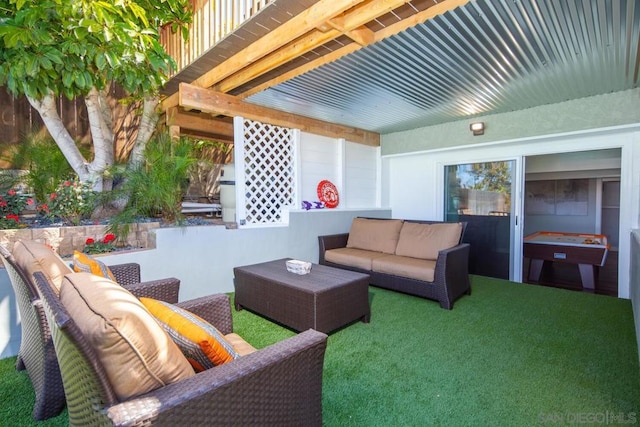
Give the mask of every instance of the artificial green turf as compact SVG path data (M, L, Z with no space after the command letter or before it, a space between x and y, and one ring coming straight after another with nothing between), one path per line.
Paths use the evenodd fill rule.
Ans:
M415 425L526 426L540 424L563 424L589 417L597 422L610 415L640 418L640 374L631 305L628 300L515 283L476 276L472 278L473 294L457 301L452 311L443 310L434 302L377 288L370 287L372 316L369 324L355 323L330 335L324 364L323 402L324 424L328 426ZM15 357L0 361L0 398L3 403L0 412L0 425L25 425L29 424L33 394L26 374L14 372ZM259 349L295 334L246 310L234 313L234 330ZM64 414L46 425L62 425L67 421Z

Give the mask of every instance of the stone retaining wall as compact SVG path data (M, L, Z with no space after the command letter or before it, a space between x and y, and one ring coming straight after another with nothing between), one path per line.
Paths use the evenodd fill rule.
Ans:
M74 250L83 251L87 238L92 238L97 241L102 240L107 232L108 225L91 225L84 226L40 228L0 230L0 244L11 250L15 241L20 240L34 240L49 245L63 257L72 255ZM149 223L139 223L131 224L129 234L125 242L117 241L119 245L148 249L156 247L155 229L160 227L159 221Z

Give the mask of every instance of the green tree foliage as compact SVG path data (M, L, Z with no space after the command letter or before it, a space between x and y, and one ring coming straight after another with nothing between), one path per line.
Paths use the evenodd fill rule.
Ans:
M0 85L6 85L15 96L27 95L38 100L51 93L71 98L87 95L92 88L100 90L115 82L134 95L154 93L165 83L168 73L174 64L159 42L159 29L165 25L172 25L176 30L191 20L189 0L0 0Z
M169 72L176 65L160 44L159 30L167 25L186 34L186 25L191 19L191 1L185 0L0 0L0 86L5 85L14 96L25 95L33 107L38 111L50 134L81 181L90 183L98 191L110 188L110 183L104 180L103 174L114 162L114 135L112 111L107 98L108 90L115 85L124 89L130 99L141 101L140 120L130 162L135 168L141 162L140 156L155 127L159 88L167 81ZM56 97L62 95L70 98L84 98L91 131L93 147L93 158L90 162L79 150L57 111Z
M474 163L470 172L474 177L474 184L470 187L476 190L489 191L503 194L507 204L510 204L511 196L511 167L509 162L487 162L483 163Z

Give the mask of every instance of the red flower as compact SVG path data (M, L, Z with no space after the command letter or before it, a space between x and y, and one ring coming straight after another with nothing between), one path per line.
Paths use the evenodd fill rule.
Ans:
M49 197L51 199L49 200L54 200L56 197L56 193L51 193Z
M33 199L29 198L29 200L28 198L26 202L27 204L28 205L33 205L34 203Z
M8 219L12 219L17 223L19 223L19 217L17 215L13 214L10 214L5 217Z
M116 238L116 236L114 234L110 233L106 235L105 236L102 242L107 244L113 242Z
M15 196L16 194L15 190L11 189L6 193L11 196Z
M7 202L5 201L0 201L0 207L5 207L7 206Z
M71 186L71 182L69 181L65 181L63 185L66 187L67 187Z
M96 242L95 241L93 238L87 238L85 242L86 245L92 244Z
M49 208L47 204L42 204L37 207L37 210L42 211L48 212Z

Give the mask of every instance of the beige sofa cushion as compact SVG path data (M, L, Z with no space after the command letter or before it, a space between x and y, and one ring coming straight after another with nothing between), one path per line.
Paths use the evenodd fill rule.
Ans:
M437 260L439 251L456 246L459 242L462 230L462 223L454 223L418 224L418 223L404 222L400 233L395 255L432 260Z
M104 368L118 398L122 400L145 393L168 384L188 378L196 374L178 347L147 310L131 293L113 281L88 273L83 272L66 275L63 281L60 292L60 300L84 335L93 347Z
M55 293L59 294L60 287L63 279L66 274L72 273L71 267L66 263L62 259L54 250L42 243L29 240L19 240L15 242L12 253L17 265L25 271L30 279L35 272L42 272L51 284Z
M436 261L432 260L421 259L395 255L387 255L382 257L377 258L372 261L372 270L376 272L411 278L423 281L433 282L434 280Z
M376 258L385 256L385 254L380 252L376 252L359 249L345 248L338 248L325 251L325 260L337 264L349 266L358 268L369 271L372 269L372 260Z
M360 249L386 253L391 254L395 253L397 243L403 220L383 220L359 218L354 218L350 230L347 244L347 248Z

